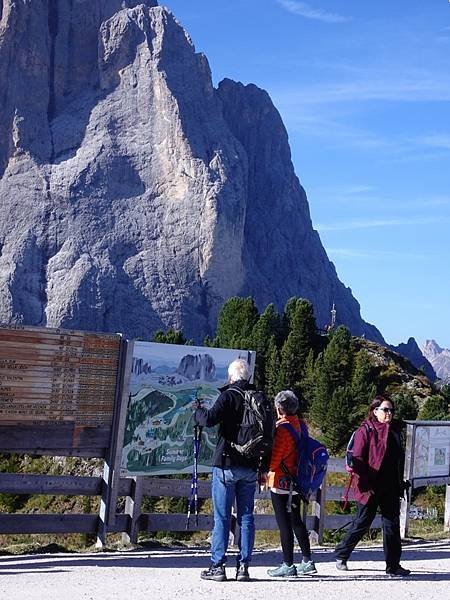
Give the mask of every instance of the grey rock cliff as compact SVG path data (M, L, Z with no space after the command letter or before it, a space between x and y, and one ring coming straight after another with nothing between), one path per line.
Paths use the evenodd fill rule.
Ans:
M424 355L432 365L436 373L437 377L446 383L450 383L450 349L443 349L433 340L426 340L426 341L422 349Z
M253 295L261 309L272 300L281 308L290 296L305 296L313 302L320 327L327 323L332 302L338 307L338 322L347 324L353 332L382 342L379 330L361 320L359 306L348 288L342 285L311 224L306 196L293 170L286 131L268 95L254 85L246 86L227 80L214 90L206 57L196 52L187 34L168 11L154 1L88 0L2 0L0 30L0 321L120 332L147 340L157 328L182 328L186 337L201 340L204 334L213 332L220 307L229 296Z

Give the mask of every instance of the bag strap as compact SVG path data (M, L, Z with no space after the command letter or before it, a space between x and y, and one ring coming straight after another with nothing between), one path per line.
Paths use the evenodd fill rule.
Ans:
M280 426L287 430L290 434L294 440L298 451L300 454L306 447L306 441L308 437L308 432L306 426L303 422L300 422L301 429L299 433L291 423L285 422L287 423L281 423Z

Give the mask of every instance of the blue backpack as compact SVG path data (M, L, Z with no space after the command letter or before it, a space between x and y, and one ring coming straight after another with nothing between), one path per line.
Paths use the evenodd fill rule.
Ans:
M290 423L284 423L280 425L288 430L295 441L298 455L298 465L296 474L289 473L284 465L281 465L284 472L292 477L294 489L307 502L312 494L315 494L320 487L326 474L327 464L329 458L329 454L325 446L317 440L309 436L308 429L304 423L300 423L301 431L300 435Z

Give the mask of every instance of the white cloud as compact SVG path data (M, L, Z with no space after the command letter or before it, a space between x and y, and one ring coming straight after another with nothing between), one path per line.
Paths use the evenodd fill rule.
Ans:
M312 19L328 23L343 23L351 21L349 17L327 12L319 8L315 8L306 2L295 0L277 0L278 3L286 10L291 13L305 18Z
M357 219L340 222L316 224L315 227L319 232L330 231L337 231L388 227L426 225L438 223L441 224L448 221L448 219L443 219L436 216L432 217L397 218L383 219Z
M307 85L293 89L279 90L277 94L280 101L289 104L299 105L306 104L353 102L370 101L446 101L450 100L450 82L439 78L425 78L413 75L402 79L386 77L348 81L324 85Z
M415 140L417 143L434 148L445 149L450 150L450 134L433 134L431 135L423 136Z
M350 248L326 248L328 256L341 259L356 259L371 260L375 259L422 260L430 259L430 257L423 254L408 253L392 251L384 251L375 249L369 252Z

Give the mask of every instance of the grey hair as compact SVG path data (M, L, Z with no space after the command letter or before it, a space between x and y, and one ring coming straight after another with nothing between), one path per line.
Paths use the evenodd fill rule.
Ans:
M275 407L279 409L283 414L288 415L293 415L297 412L299 405L298 399L294 392L289 390L285 390L279 392L276 396L274 401Z
M236 359L229 365L228 370L228 377L230 384L240 380L250 380L250 369L249 365L247 361L243 359Z

